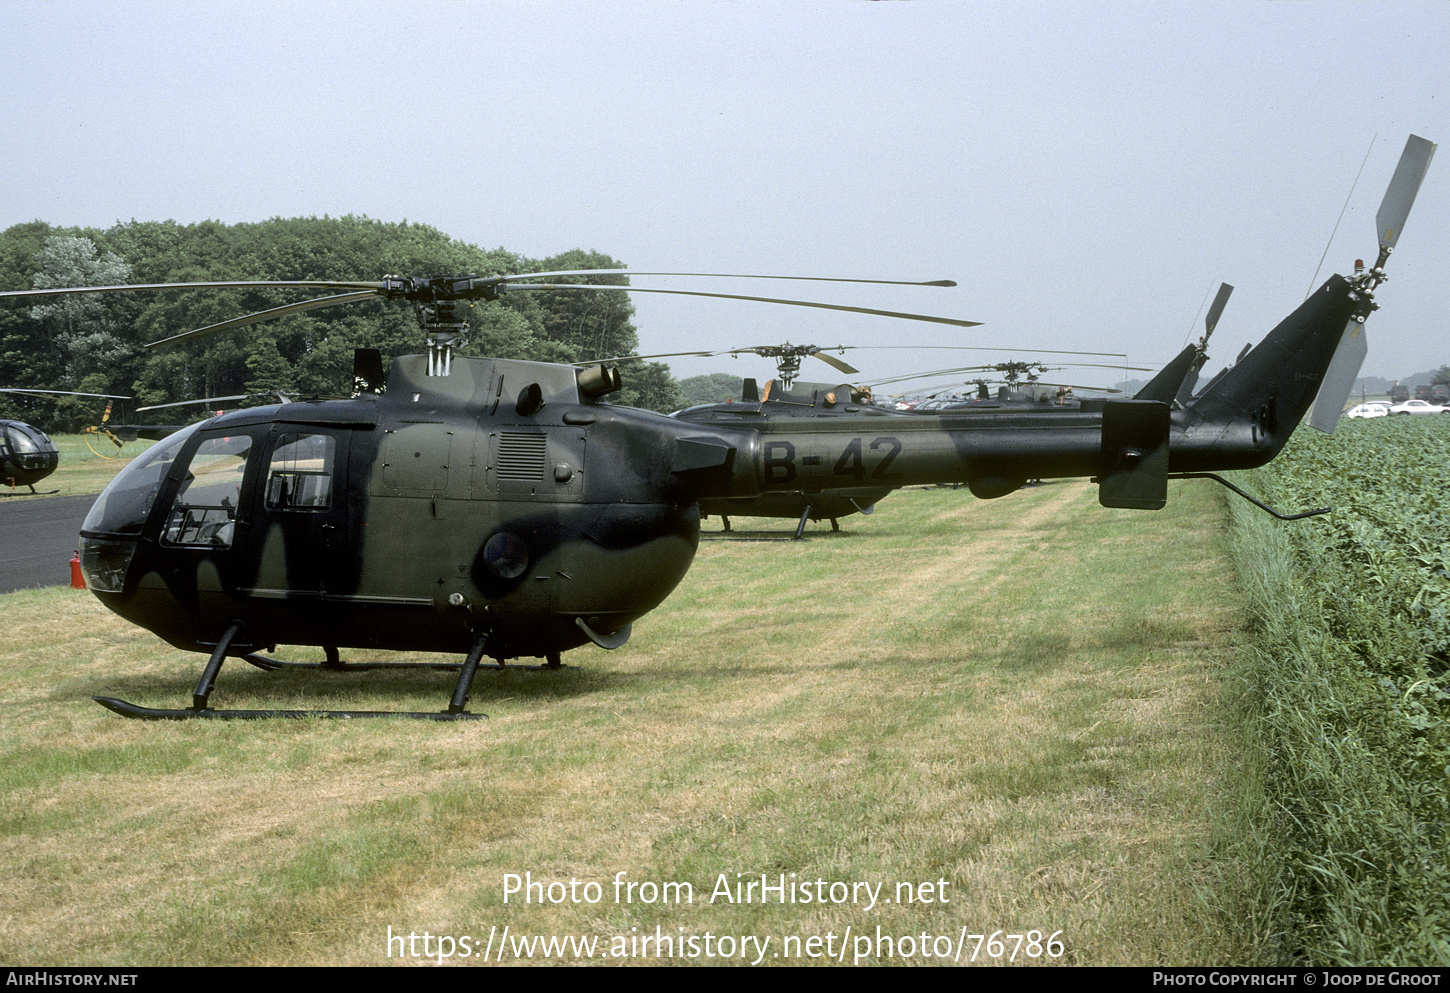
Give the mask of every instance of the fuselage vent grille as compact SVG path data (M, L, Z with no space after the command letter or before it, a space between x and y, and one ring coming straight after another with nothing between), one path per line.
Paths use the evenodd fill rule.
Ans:
M543 479L546 457L546 436L542 434L505 433L500 434L496 470L497 478L501 480L534 481Z

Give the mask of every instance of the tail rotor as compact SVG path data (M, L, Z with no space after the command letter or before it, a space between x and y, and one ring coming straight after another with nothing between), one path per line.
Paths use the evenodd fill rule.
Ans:
M1394 249L1437 147L1435 143L1415 135L1410 135L1376 217L1379 241L1379 257L1371 269L1357 273L1353 282L1361 303L1346 327L1323 380L1310 413L1309 424L1326 433L1332 433L1344 408L1368 349L1364 328L1365 317L1377 307L1373 300L1373 291L1388 278L1383 268Z

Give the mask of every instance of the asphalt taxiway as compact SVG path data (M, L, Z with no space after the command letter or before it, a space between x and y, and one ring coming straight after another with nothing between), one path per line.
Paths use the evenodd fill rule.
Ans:
M26 588L70 584L69 560L77 546L79 529L97 495L90 494L70 497L7 497L0 501L0 594Z

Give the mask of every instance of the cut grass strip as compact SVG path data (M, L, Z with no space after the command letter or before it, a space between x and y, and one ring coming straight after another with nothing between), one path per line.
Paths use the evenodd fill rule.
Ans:
M377 964L389 962L386 931L484 938L495 924L516 934L715 935L794 937L940 935L1061 932L1065 964L1247 964L1261 948L1226 825L1241 793L1241 745L1226 720L1224 668L1243 631L1219 496L1203 483L1178 488L1164 513L1102 511L1089 485L1064 481L983 503L955 490L894 493L875 515L806 542L733 542L707 532L694 571L620 652L572 652L566 673L480 673L470 707L492 715L484 724L293 721L159 725L124 721L89 703L90 693L112 693L167 707L185 704L202 661L127 627L87 596L56 589L5 598L6 611L30 636L0 650L0 749L17 760L3 791L1 960L60 964ZM357 709L441 709L453 682L448 674L259 673L229 661L212 700L218 707L335 706ZM893 903L710 901L717 883L793 880L871 884ZM547 882L600 884L600 902L503 902L506 874ZM626 882L690 884L692 903L615 898L616 873ZM876 945L864 962L936 964L937 959ZM900 883L919 899L896 903Z

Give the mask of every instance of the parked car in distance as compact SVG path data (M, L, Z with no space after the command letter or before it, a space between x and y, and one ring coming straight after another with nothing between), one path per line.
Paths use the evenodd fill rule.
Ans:
M1386 403L1371 402L1357 405L1349 409L1343 416L1350 418L1364 418L1388 416L1390 405Z
M1403 403L1394 405L1389 408L1389 413L1393 415L1428 414L1450 413L1450 408L1431 403L1427 401L1418 399L1412 399Z

